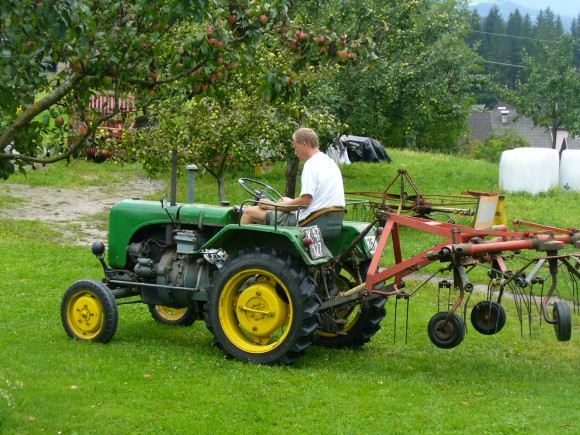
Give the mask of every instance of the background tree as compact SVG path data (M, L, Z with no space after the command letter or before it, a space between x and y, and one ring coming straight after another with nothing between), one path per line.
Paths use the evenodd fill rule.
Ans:
M498 7L494 5L486 17L483 21L482 28L484 32L482 37L483 41L481 45L480 52L483 58L487 61L486 66L486 72L492 75L495 79L501 83L506 83L506 68L502 64L508 61L509 40L505 38L506 29L506 25Z
M287 14L293 2L288 0L240 2L236 1L172 0L166 2L106 0L96 2L88 0L55 0L43 2L20 0L5 0L0 15L0 47L3 55L0 59L0 176L7 178L19 164L34 162L50 163L68 157L73 150L45 159L36 157L40 146L55 147L54 135L44 135L65 109L85 125L85 131L80 139L79 147L90 145L99 125L118 113L120 97L131 93L142 108L169 95L168 85L178 83L192 91L198 84L203 92L211 96L215 91L215 82L229 65L238 64L241 69L251 71L253 63L252 47L266 34L276 32L280 41L292 41L295 34ZM90 96L98 92L115 96L117 104L108 115L89 109ZM268 75L262 89L272 99L277 97L283 77ZM46 73L57 62L64 62L65 68L54 74ZM59 118L58 126L63 137L67 130ZM20 154L3 152L8 145Z
M284 159L288 160L286 196L294 196L298 169L298 161L293 151L291 135L299 126L314 127L324 143L342 127L326 109L308 103L305 93L310 83L334 68L332 58L322 59L319 50L306 47L312 44L312 36L304 37L305 33L301 26L290 38L283 38L283 44L278 44L279 35L263 35L250 52L240 46L235 58L218 59L218 64L227 64L225 70L202 67L196 74L193 88L179 81L167 86L165 92L170 96L161 103L148 108L149 116L157 120L154 125L125 136L123 143L125 151L122 155L136 155L150 174L154 175L169 167L172 148L176 147L182 165L195 163L217 179L220 200L226 200L225 175L242 167L251 167L265 162ZM210 86L205 82L209 76ZM317 42L314 47L321 47Z
M505 22L497 7L492 7L487 16L483 16L481 26L476 19L471 19L473 32L467 38L468 44L481 55L484 60L484 71L493 77L484 91L478 95L478 101L487 104L494 104L502 94L497 90L505 87L514 90L518 81L524 84L527 80L527 72L522 67L522 58L525 50L528 56L535 56L535 47L533 43L535 39L545 41L555 41L565 33L561 18L549 8L540 11L533 21L529 14L523 16L517 8ZM574 31L574 22L572 22L572 34Z
M265 149L267 145L261 141L267 138L268 119L270 114L267 110L256 110L256 98L246 95L237 95L229 100L219 100L206 96L188 101L176 111L172 104L153 107L158 121L156 126L139 130L133 135L126 135L126 144L132 146L138 159L143 162L147 172L154 175L171 167L172 153L173 147L177 150L181 167L194 163L217 179L220 202L226 200L225 175L228 168L251 165L260 159L260 149Z
M571 24L570 35L577 45L580 45L580 13L578 17L573 19ZM576 50L574 54L574 65L578 68L580 68L580 50Z
M526 41L524 38L532 36L530 34L526 34L526 30L524 27L524 21L518 9L509 15L506 27L506 34L514 37L510 38L505 39L509 45L507 52L506 62L512 65L521 65L522 59L522 50L524 49ZM511 88L515 87L518 76L518 69L514 67L510 68L504 68L504 76L506 81L506 85Z
M389 146L434 149L446 151L453 150L464 130L473 92L482 80L477 73L477 57L465 44L470 14L452 1L435 2L422 0L408 2L352 1L309 2L309 8L303 8L303 14L336 29L337 33L356 40L359 35L370 35L374 57L358 57L331 76L314 91L350 128L350 133L373 136ZM358 17L354 21L348 17Z
M549 7L544 10L541 10L537 15L534 35L536 39L540 39L550 41L554 41L564 34L564 28L561 19L558 14L557 16Z
M470 158L483 160L495 163L499 163L503 152L507 150L524 147L530 147L531 145L520 133L511 128L507 128L501 132L495 130L483 141L476 140L462 148L461 154Z
M527 83L519 83L512 96L520 114L528 116L533 120L535 125L542 126L552 133L552 147L556 149L556 135L559 128L566 128L571 135L576 136L580 134L580 83L580 76L578 68L574 66L574 55L575 47L573 39L569 36L562 36L557 43L548 44L539 42L536 45L535 56L524 56L523 62L526 67L528 78Z

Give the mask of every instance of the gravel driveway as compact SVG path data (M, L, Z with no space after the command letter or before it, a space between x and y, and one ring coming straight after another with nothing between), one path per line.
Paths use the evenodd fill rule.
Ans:
M161 192L166 189L165 182L143 178L115 187L114 192L108 187L59 188L39 187L6 183L1 185L5 194L23 199L12 204L7 208L0 209L0 219L29 220L35 220L49 223L52 228L63 233L63 242L78 245L90 245L93 241L100 240L107 242L108 212L115 203L123 199L141 197Z

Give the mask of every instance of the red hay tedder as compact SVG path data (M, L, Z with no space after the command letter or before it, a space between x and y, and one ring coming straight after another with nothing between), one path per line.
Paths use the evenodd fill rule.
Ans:
M453 348L465 338L465 322L460 314L466 317L467 303L474 288L467 275L478 266L486 267L489 280L486 300L476 303L471 312L471 323L478 332L489 335L499 332L505 324L506 314L502 302L508 292L515 302L523 331L524 308L531 323L531 312L535 306L544 322L553 325L557 339L561 341L570 341L572 327L571 306L575 312L580 311L578 284L580 278L580 228L565 229L517 220L513 221L513 232L507 229L502 197L480 192L469 192L461 196L441 195L422 195L406 171L402 170L384 192L348 192L366 199L352 202L350 206L355 213L375 213L374 224L380 222L382 230L365 282L343 293L343 296L355 295L362 291L407 300L425 284L439 274L452 272L453 280L439 280L439 288L457 292L457 296L448 304L448 308L435 314L428 323L428 333L432 343L441 348ZM423 234L420 239L443 238L439 242L405 259L401 245L401 232L402 228L417 230ZM421 275L422 282L414 291L407 291L404 279L437 262L442 265L431 275ZM392 257L394 264L386 268L378 267L389 244L392 248ZM459 225L453 216L468 217L470 225ZM396 179L401 180L400 191L393 193ZM511 259L518 267L511 271L506 261ZM406 193L407 185L412 186L413 194ZM435 219L445 215L445 223ZM541 286L540 294L536 291L537 285Z

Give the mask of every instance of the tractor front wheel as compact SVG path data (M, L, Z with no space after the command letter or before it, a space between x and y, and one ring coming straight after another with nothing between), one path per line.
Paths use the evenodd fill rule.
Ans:
M315 292L315 281L306 273L306 269L289 256L272 249L255 248L240 252L215 273L215 280L210 289L205 318L207 327L214 335L214 344L223 350L225 356L249 362L265 364L279 363L290 364L297 360L312 343L313 334L317 327L317 312L321 302Z
M115 298L107 287L99 281L90 279L76 281L68 288L63 297L61 305L61 320L66 332L71 338L104 343L109 342L115 335L118 323L118 308Z

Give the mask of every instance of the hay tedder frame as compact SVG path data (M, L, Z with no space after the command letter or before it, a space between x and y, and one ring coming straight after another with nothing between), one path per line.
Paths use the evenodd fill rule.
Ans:
M375 223L380 223L381 228L374 256L364 283L345 292L344 296L365 292L407 300L425 284L440 274L451 273L454 278L438 280L439 298L443 289L449 292L447 309L441 310L432 317L428 325L429 339L440 348L455 348L464 338L467 303L475 287L467 275L478 266L485 267L489 279L486 299L474 305L471 312L471 323L478 332L489 335L499 332L505 324L506 314L502 302L507 296L515 301L523 335L525 319L529 319L531 335L531 314L535 307L543 321L554 326L557 340L570 341L572 328L571 307L575 313L580 311L579 287L580 275L580 228L565 229L518 220L513 221L513 232L507 229L502 199L496 195L478 192L459 196L435 195L421 195L406 171L399 171L398 175L384 192L354 192L380 201L355 202L355 213L364 207L375 212ZM401 238L401 229L419 230L422 238L444 238L425 250L405 258L403 254ZM470 226L460 225L450 218L443 222L433 219L432 213L473 217ZM393 265L385 268L379 265L391 245ZM404 279L411 276L422 281L414 290L408 291ZM421 274L422 269L436 262L442 264L432 275ZM397 178L401 180L401 191L394 195L391 190ZM411 185L415 193L408 195L405 191L405 184ZM508 261L518 266L513 270L508 266ZM450 297L453 291L457 291L457 297Z
M504 197L493 193L468 190L460 195L440 194L422 194L407 170L399 169L395 177L383 191L371 192L366 191L346 192L350 197L348 201L348 206L352 215L358 219L369 221L373 219L377 211L382 211L432 219L452 223L457 223L476 228L485 228L499 224L506 224L504 205Z

